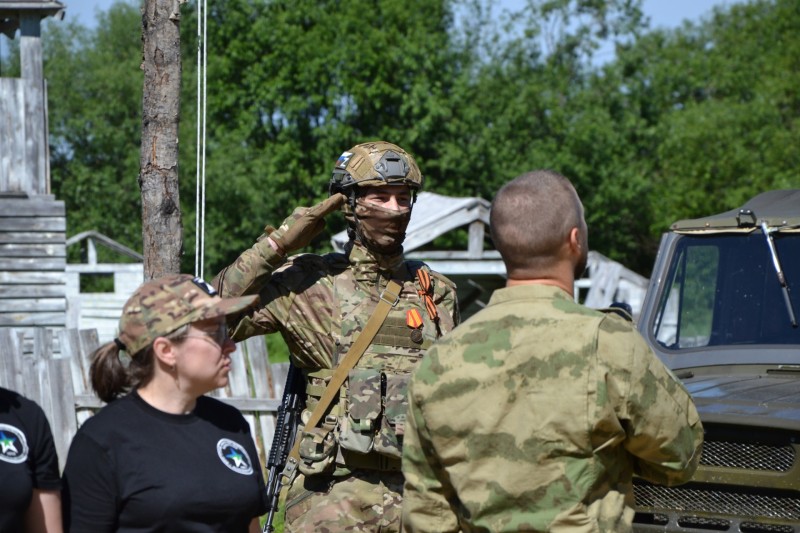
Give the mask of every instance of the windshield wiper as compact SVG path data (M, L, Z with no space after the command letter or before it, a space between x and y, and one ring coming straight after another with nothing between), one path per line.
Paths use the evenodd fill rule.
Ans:
M777 229L773 228L769 228L766 222L762 220L761 225L762 232L765 236L779 283L780 284L790 321L792 327L797 329L798 325L791 301L789 290L781 265L773 239L772 234Z

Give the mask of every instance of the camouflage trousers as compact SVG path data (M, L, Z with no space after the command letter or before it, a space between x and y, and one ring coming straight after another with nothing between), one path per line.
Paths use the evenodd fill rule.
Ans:
M403 478L402 473L372 470L355 470L350 475L341 477L321 476L306 477L299 474L289 489L286 502L285 533L332 533L344 531L397 532L401 531L401 513Z

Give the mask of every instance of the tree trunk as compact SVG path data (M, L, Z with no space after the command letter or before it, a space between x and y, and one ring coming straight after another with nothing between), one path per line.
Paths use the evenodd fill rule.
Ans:
M180 271L180 261L183 245L178 179L178 137L181 71L179 23L180 17L178 0L145 0L142 13L143 35L143 58L144 84L139 184L142 198L142 218L144 269L145 281Z

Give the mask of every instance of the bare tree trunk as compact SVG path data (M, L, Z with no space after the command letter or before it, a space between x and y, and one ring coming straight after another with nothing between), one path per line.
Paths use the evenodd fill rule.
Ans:
M179 272L183 243L178 181L178 137L181 71L179 20L179 0L145 0L142 13L143 35L143 59L144 81L142 127L139 182L142 199L144 274L146 280L157 278L167 274Z

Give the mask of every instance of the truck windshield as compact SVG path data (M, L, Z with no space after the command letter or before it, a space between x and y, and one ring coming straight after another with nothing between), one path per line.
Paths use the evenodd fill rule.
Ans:
M783 292L774 268L772 256L760 231L749 234L737 234L706 236L682 235L677 242L671 261L653 327L653 334L659 343L668 349L678 350L712 346L761 344L772 345L800 344L800 328L792 327ZM776 250L785 273L788 289L793 298L800 296L800 234L775 232L773 236Z

